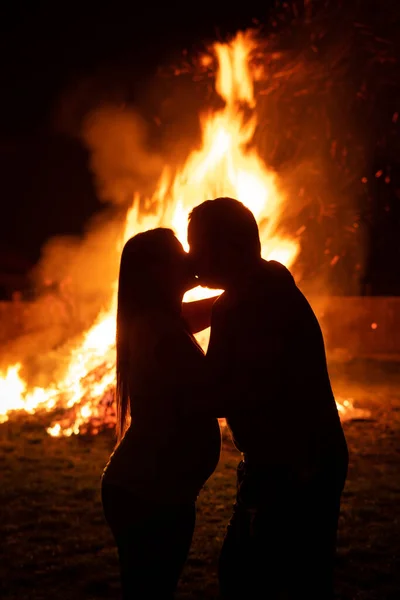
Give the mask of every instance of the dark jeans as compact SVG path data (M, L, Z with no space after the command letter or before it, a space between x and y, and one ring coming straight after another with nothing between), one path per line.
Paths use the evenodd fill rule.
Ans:
M337 529L340 507L340 499L347 472L347 461L340 466L336 465L326 469L307 483L297 480L286 471L264 472L240 462L238 469L238 493L233 515L228 528L220 556L219 573L221 596L226 600L299 600L303 598L310 600L330 600L334 597L333 576Z
M113 533L118 550L123 600L148 600L152 599L169 600L173 598L178 581L189 551L195 524L195 503L174 507L157 507L138 503L128 492L117 486L102 484L102 498L105 517Z

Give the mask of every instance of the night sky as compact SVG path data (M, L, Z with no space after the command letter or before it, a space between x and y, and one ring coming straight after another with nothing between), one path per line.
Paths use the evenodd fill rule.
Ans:
M138 8L135 2L94 3L85 1L81 3L28 2L3 4L1 10L1 57L2 91L0 97L0 132L2 213L1 226L1 247L23 252L29 260L37 260L42 242L50 236L59 233L78 233L91 214L100 208L88 168L86 151L78 141L58 130L54 114L64 90L100 71L108 72L111 80L116 70L129 71L137 87L154 73L158 66L187 48L196 48L202 41L251 24L253 16L265 16L268 3L249 3L239 11L224 3L203 2L197 6L181 2L169 6L144 3Z
M1 204L0 256L21 255L29 264L38 260L43 242L51 236L59 234L79 234L91 216L103 206L96 197L95 187L88 165L88 154L83 144L60 124L58 109L64 93L96 73L103 73L104 82L109 77L110 84L128 72L134 81L130 100L135 104L135 95L161 64L168 65L185 49L194 50L201 48L204 42L251 25L254 18L266 24L272 12L272 2L247 2L239 4L223 2L175 3L171 6L143 3L138 9L136 2L104 3L84 2L32 2L8 3L0 9L0 53L2 81L0 99ZM385 263L389 279L397 290L397 270L387 266L385 250L370 251L369 261L378 272ZM400 231L399 215L388 223L383 219L381 229L389 226L393 240ZM376 225L382 221L379 211L375 206L375 239L383 238ZM381 167L382 147L379 156L371 158L371 168ZM382 195L378 188L375 195Z

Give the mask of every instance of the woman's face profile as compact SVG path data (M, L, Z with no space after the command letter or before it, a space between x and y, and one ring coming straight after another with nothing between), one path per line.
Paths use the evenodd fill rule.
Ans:
M172 231L157 229L136 236L126 243L122 263L122 270L123 276L121 280L126 288L131 290L130 294L143 304L155 302L162 302L162 298L174 303L180 302L184 293L198 284L192 264L191 257L186 253L181 244Z
M187 252L186 253L181 244L177 238L175 238L174 243L171 247L171 259L169 263L169 268L171 281L173 281L179 293L184 293L198 284L195 275L191 260Z

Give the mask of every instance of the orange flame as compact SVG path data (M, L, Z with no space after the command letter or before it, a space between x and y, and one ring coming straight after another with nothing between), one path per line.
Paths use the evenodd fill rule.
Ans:
M202 135L201 148L190 153L184 166L172 180L170 168L166 167L160 178L157 188L148 205L157 207L156 213L139 212L139 195L135 196L120 239L120 248L133 235L141 231L159 226L171 226L187 249L186 235L187 219L192 208L204 200L220 196L236 197L252 210L259 224L264 258L277 260L290 267L298 252L298 242L278 236L277 229L284 200L276 174L267 168L251 144L257 122L252 72L249 58L257 43L250 32L238 34L229 44L214 44L213 50L219 65L216 80L216 90L225 102L224 109L201 115ZM20 375L21 364L12 365L0 378L0 422L7 421L10 411L23 409L30 413L40 410L69 409L65 418L47 429L52 436L78 434L89 421L100 424L104 421L104 410L99 406L101 398L114 387L116 282L109 310L99 315L93 326L87 331L71 353L65 376L49 388L36 388L29 390ZM197 288L186 295L185 300L214 295L216 291ZM207 333L200 338L204 346L207 342Z

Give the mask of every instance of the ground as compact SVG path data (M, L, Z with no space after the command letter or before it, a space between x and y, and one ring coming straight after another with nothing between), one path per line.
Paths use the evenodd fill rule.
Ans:
M0 595L3 600L88 600L97 598L118 599L119 585L117 559L111 536L103 520L99 491L100 474L113 444L112 436L104 434L91 438L54 439L45 434L43 417L29 417L21 415L0 426L1 477L0 498ZM400 596L400 382L399 364L371 362L332 365L331 370L335 391L339 396L353 397L357 405L372 410L372 419L344 423L351 456L349 475L343 497L338 546L337 569L337 597L346 600L397 600ZM234 498L235 468L239 456L230 443L225 441L219 467L200 497L196 531L192 548L177 595L177 600L209 600L217 598L216 562Z

